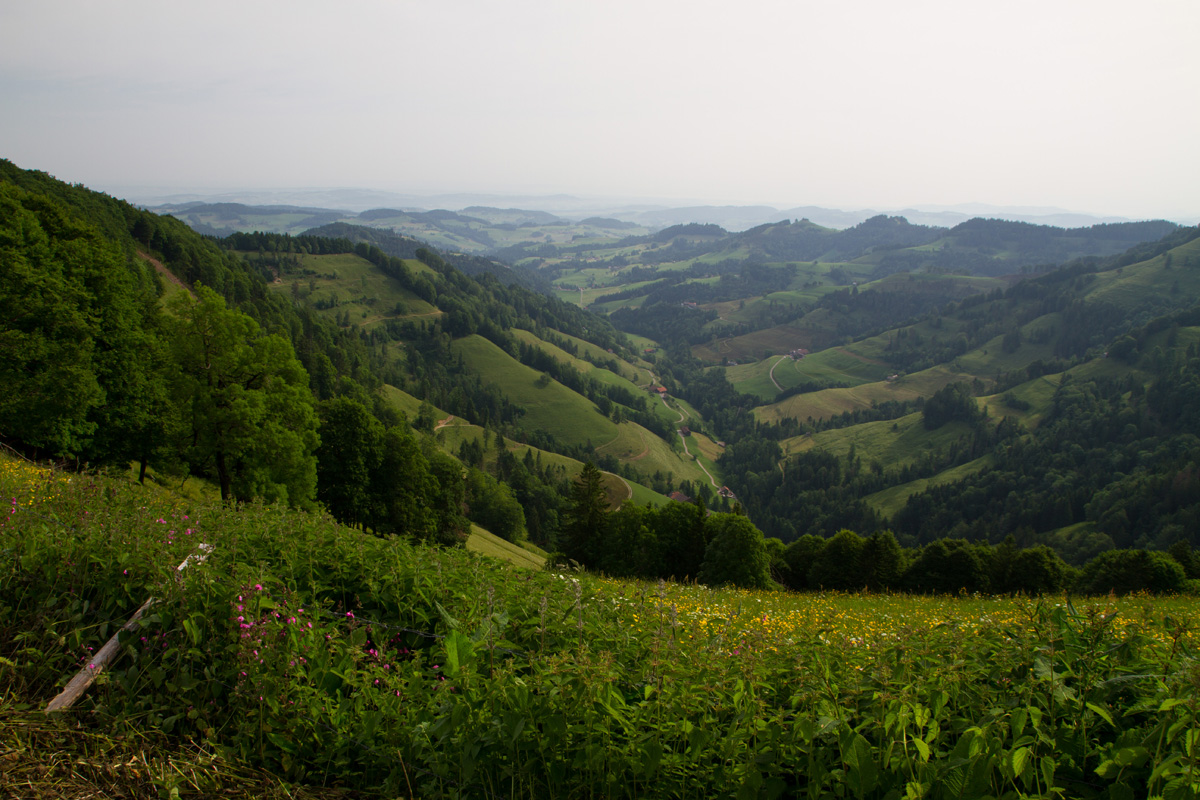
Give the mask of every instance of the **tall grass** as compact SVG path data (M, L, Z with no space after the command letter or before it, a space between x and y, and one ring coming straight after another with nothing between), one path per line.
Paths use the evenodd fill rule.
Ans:
M754 593L510 569L468 551L422 549L338 527L326 519L265 507L174 503L126 483L97 476L67 476L0 458L0 487L9 509L0 529L0 694L40 707L147 596L158 598L139 630L122 637L122 654L68 719L192 745L305 786L342 786L361 792L424 797L898 797L1193 796L1200 788L1200 669L1195 662L1195 601L1178 599L1031 599L880 597ZM175 569L202 541L215 547L207 562Z

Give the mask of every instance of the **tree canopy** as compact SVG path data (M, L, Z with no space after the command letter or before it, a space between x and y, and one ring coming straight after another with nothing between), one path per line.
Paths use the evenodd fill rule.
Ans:
M226 306L223 298L203 285L196 286L196 297L180 292L167 305L173 316L167 326L178 373L176 391L190 427L188 458L194 465L210 467L215 473L224 500L262 498L271 501L283 500L298 506L312 505L316 487L317 420L306 374L285 338L263 334L255 320Z

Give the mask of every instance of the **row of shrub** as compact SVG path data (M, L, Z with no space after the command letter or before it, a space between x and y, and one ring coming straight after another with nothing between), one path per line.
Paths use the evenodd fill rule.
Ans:
M888 530L865 537L844 529L829 539L808 534L786 546L778 540L767 540L771 550L773 575L783 585L794 590L895 591L954 594L959 592L1038 595L1071 592L1088 595L1143 592L1161 593L1200 592L1200 559L1186 541L1179 541L1166 552L1135 549L1115 549L1102 552L1079 569L1067 564L1052 548L1042 545L1021 548L1010 538L999 545L951 538L941 538L919 548L904 548Z

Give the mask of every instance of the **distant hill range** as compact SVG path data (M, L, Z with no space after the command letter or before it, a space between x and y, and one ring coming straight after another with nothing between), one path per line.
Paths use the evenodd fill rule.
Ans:
M696 260L847 261L868 258L874 262L873 278L894 272L930 269L993 275L1089 255L1108 256L1142 241L1158 239L1177 226L1164 220L1140 222L1099 221L1074 227L1034 223L1032 219L1058 219L1078 223L1101 219L1078 214L1027 214L1025 220L965 215L956 211L907 211L905 215L877 215L846 225L862 213L803 207L778 212L767 206L700 206L672 209L611 211L607 216L566 217L540 210L473 205L458 210L421 210L400 206L382 206L353 211L305 205L252 205L234 202L187 202L153 207L153 211L177 217L198 232L219 238L237 232L331 235L328 226L346 225L394 233L450 253L491 256L526 269L525 282L542 266L599 266L653 265ZM951 227L930 221L953 219ZM757 218L773 220L746 227ZM1037 213L1053 209L1026 209Z
M178 214L203 206L238 204L250 206L283 207L350 218L373 209L388 208L411 212L445 209L493 223L526 224L535 221L541 224L578 222L595 216L654 229L687 223L710 223L737 232L774 221L807 219L824 227L845 229L879 215L902 216L914 224L949 228L976 216L1068 228L1132 221L1126 217L1095 215L1053 207L1003 206L978 203L895 208L839 209L811 205L803 206L677 204L672 202L578 197L567 195L523 195L457 194L421 195L357 189L302 189L227 192L219 194L161 194L138 189L124 194L130 200L160 213ZM1185 225L1200 222L1192 218L1172 220Z

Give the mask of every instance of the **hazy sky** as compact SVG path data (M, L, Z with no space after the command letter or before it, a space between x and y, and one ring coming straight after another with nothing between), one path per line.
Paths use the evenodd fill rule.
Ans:
M420 193L450 191L668 197L712 202L883 208L971 202L1044 206L1133 217L1200 218L1200 3L1195 0L992 0L791 0L487 0L324 0L171 2L162 0L33 0L0 3L0 157L109 192L132 186L175 188L361 187Z

